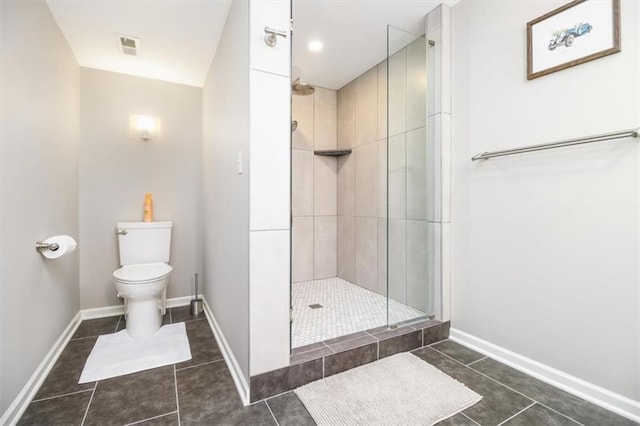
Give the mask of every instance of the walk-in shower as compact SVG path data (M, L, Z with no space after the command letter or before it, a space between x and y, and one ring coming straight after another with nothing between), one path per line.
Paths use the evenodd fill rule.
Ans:
M292 135L292 309L291 343L293 348L361 331L407 323L435 315L437 296L431 266L439 254L429 246L428 210L433 208L434 197L428 193L432 175L427 160L427 44L425 39L388 26L386 58L364 70L349 83L335 90L304 84L298 79L292 83L292 113L296 128Z

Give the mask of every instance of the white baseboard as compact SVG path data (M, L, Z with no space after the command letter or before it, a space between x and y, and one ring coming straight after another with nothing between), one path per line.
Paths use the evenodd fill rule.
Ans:
M124 311L124 304L119 304L119 305L95 308L85 309L80 311L83 320L123 315ZM168 298L166 301L166 308L172 308L188 305L192 299L192 296L182 296L184 297Z
M457 329L451 327L450 334L450 339L497 360L529 375L581 398L636 422L640 422L640 402L634 400L601 387L516 353Z
M80 310L74 317L34 372L18 395L0 419L0 425L15 425L24 413L28 406L78 327L82 320L122 315L124 311L122 305ZM249 387L235 358L207 302L201 295L204 302L205 314L223 355L244 405L249 405ZM193 297L187 296L167 299L167 308L189 305Z
M23 388L0 419L0 425L15 425L24 413L33 398L39 389L59 357L81 322L81 316L79 311L71 321L38 366Z
M204 310L210 326L215 336L229 370L232 376L237 389L242 401L245 406L249 405L249 386L234 355L225 338L223 333L216 320L206 300L203 297L204 305Z

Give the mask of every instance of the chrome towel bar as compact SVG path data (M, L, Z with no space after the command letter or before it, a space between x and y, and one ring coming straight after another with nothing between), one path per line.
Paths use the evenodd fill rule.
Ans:
M472 157L472 161L481 160L502 156L517 154L569 146L598 142L628 138L640 138L640 129L632 129L629 130L593 136L567 140L551 143L527 146L519 148L497 151L480 153Z

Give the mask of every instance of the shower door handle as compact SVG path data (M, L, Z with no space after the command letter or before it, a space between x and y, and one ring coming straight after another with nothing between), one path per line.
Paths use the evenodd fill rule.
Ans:
M265 37L264 40L267 45L271 47L275 47L277 44L277 36L279 36L285 38L287 37L287 32L285 31L269 28L271 27L265 27L264 29L265 33Z

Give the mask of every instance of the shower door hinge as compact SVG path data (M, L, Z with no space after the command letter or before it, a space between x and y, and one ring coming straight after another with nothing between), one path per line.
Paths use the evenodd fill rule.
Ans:
M293 19L290 19L290 31L293 32Z
M289 313L289 318L291 324L293 321L293 308L290 308Z

